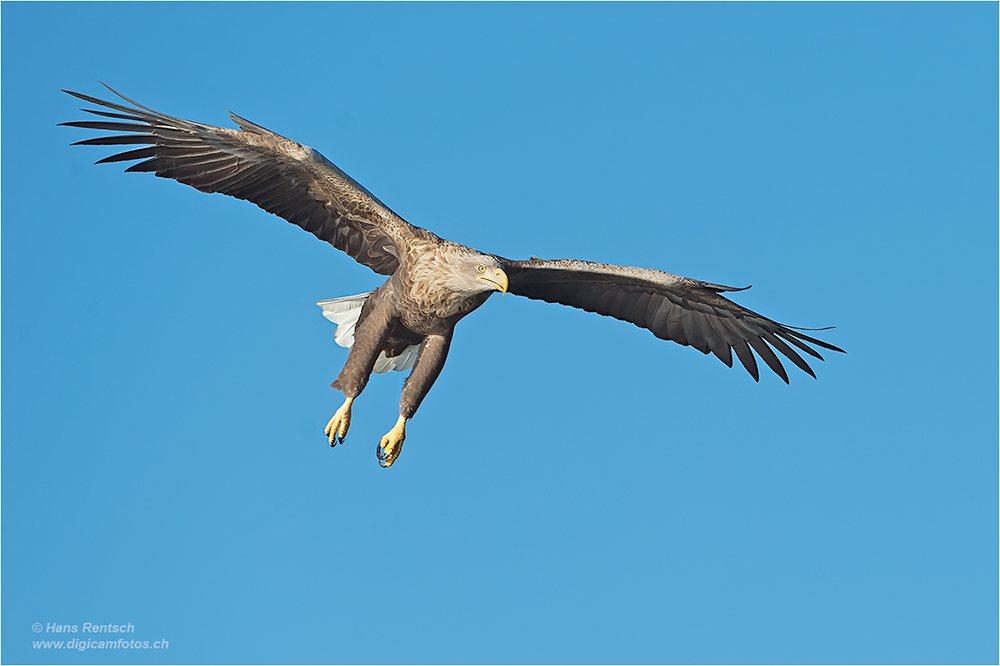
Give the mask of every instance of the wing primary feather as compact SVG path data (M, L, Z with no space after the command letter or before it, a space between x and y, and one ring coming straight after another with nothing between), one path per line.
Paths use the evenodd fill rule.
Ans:
M767 365L773 371L787 384L790 383L787 374L780 361L773 351L764 341L761 337L752 334L748 336L747 341L750 345Z
M729 340L732 347L742 364L755 381L759 381L759 370L755 358L746 341L746 334L740 329L735 321L726 319L719 322L728 329L731 336Z
M70 121L72 122L60 123L56 126L63 126L110 131L135 132L148 134L149 126L144 124L118 122L100 121Z
M90 114L104 117L115 118L133 121L144 121L143 117L135 114L135 113L128 114L118 113L93 109L82 108L79 110Z
M778 351L789 359L798 367L815 379L816 375L811 368L800 355L772 332L764 330L762 333L764 340Z
M132 165L125 169L125 173L132 172L156 172L158 169L158 164L162 164L161 158L154 158Z
M820 360L825 360L821 354L793 336L783 327L775 330L774 333L806 353Z
M812 344L814 344L825 349L842 353L846 353L843 349L831 344L801 333L788 327L785 327L786 332L790 335Z
M97 137L90 139L75 142L69 145L120 145L143 144L155 144L155 138L150 135L136 134L130 135L117 135Z
M135 149L112 155L95 162L95 164L109 163L149 158L157 155L157 149L154 145L142 148Z
M727 344L719 347L712 347L712 353L727 366L731 368L733 363L731 347Z

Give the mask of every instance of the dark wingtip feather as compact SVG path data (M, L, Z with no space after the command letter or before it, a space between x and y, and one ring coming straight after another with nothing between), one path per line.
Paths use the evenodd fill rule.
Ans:
M150 128L148 124L101 121L72 121L58 124L64 126L107 131L132 132L148 132Z
M61 91L70 95L87 102L101 106L109 106L110 103L92 96L64 89ZM116 104L111 106L117 106Z
M150 158L156 156L157 150L157 146L150 146L142 148L136 149L112 155L95 162L95 164L112 163L114 162L127 161Z
M758 334L752 334L747 337L747 341L769 368L783 380L787 385L789 382L788 375L776 354Z
M87 113L104 117L116 118L134 121L146 122L142 117L134 113L128 114L111 112L85 108L81 108L80 110Z
M732 369L733 365L732 352L731 347L727 344L723 343L723 345L714 347L712 349L712 353L728 367Z
M804 334L798 332L798 330L815 330L813 329L805 329L791 330L792 327L785 327L788 329L788 333L802 340L816 345L828 350L846 354L846 351L836 346ZM828 330L826 329L814 329L817 330Z
M765 330L761 330L760 332L765 341L795 364L795 365L808 374L816 378L815 374L811 368L800 355L773 332Z
M60 91L70 95L89 102L88 96L81 93L79 93L65 89L61 89Z
M125 169L125 172L147 172L156 171L158 167L156 157L133 165Z
M132 134L134 135L111 136L103 136L75 142L69 145L120 145L143 144L151 144L155 143L155 139L152 135L144 134Z

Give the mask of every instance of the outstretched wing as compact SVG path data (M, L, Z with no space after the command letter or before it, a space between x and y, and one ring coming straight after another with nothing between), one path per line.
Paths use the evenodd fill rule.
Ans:
M703 282L654 270L573 260L541 260L515 261L502 259L508 276L510 293L569 306L630 322L651 332L658 337L694 347L705 354L712 353L732 368L732 350L755 380L759 379L758 367L751 349L787 384L788 378L775 349L807 373L815 377L811 368L792 346L819 360L823 357L808 344L839 352L843 350L771 320L736 304L719 293L741 289Z
M77 142L72 145L145 145L102 159L97 163L142 160L125 171L153 171L156 176L173 179L205 192L218 192L248 201L303 228L378 273L390 276L398 266L400 250L415 229L318 152L230 113L241 131L187 121L155 112L107 88L134 107L127 106L68 91L70 95L114 111L83 109L87 113L117 120L68 122L63 125L108 131L116 134Z

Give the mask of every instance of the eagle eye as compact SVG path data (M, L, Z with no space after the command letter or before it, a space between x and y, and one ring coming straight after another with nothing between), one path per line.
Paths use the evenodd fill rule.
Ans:
M484 273L486 272L486 268L484 265L480 265L476 267L479 273Z

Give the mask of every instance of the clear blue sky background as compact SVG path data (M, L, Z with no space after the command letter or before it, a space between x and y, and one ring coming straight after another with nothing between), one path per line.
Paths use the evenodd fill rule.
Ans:
M997 662L998 4L285 5L4 4L2 8L2 546L2 657L5 662ZM357 403L348 443L331 451L321 430L342 397L328 388L346 357L314 301L374 289L379 278L299 229L248 204L93 162L111 151L67 145L94 133L55 125L84 117L61 87L104 96L98 78L159 111L227 126L226 108L320 150L411 222L473 247L508 256L570 257L651 267L726 284L754 284L738 301L790 325L838 327L822 335L850 352L817 364L818 381L794 370L791 387L769 374L756 385L745 372L612 319L510 296L497 297L459 326L447 367L412 424L402 458L390 471L376 465L375 442L394 423L403 375L377 376ZM133 623L135 640L169 640L167 651L33 650L34 624Z

